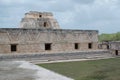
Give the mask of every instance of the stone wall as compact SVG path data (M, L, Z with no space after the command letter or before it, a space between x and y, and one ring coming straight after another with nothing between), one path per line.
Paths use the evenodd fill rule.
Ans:
M86 51L72 52L65 52L59 53L61 52L56 53L52 53L48 54L50 53L46 53L36 54L37 53L31 54L11 54L3 55L5 54L0 55L0 61L5 60L26 60L31 61L32 59L32 61L36 60L43 61L50 61L61 60L65 60L80 59L96 59L100 58L100 59L104 58L108 58L115 57L113 55L109 53L109 51L102 50L98 51L97 50L95 51Z
M53 29L55 30L49 29L21 29L15 28L13 29L7 28L3 29L0 29L0 53L23 53L44 52L50 52L67 51L77 51L92 50L96 50L98 47L98 31L94 30L69 30ZM50 49L51 50L47 50L45 49L45 45L47 42L48 46L46 48ZM11 51L11 47L13 47L13 51ZM77 44L76 47L75 49L75 44ZM90 44L90 45L87 44L91 43Z
M116 56L120 55L120 41L105 41L107 42L103 42L99 44L99 48L102 49L109 50L111 54L112 53L114 55L118 55Z
M120 41L111 41L113 42L109 42L110 49L116 50L120 50Z
M102 41L104 42L99 42L98 46L100 50L101 49L105 49L105 50L109 49L109 41Z
M120 41L111 41L113 42L109 42L109 45L110 49L109 49L112 54L116 55L120 55Z

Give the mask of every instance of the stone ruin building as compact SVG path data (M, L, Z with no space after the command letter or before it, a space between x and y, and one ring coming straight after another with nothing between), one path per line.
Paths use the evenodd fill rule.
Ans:
M112 41L110 42L109 43L109 49L111 53L117 56L120 55L120 41Z
M22 19L20 24L20 28L1 28L0 31L0 53L32 53L49 52L65 52L76 51L80 51L97 50L98 48L98 31L96 30L74 30L64 29L60 29L60 27L56 19L54 19L53 14L48 12L41 12L31 11L27 13L26 13L24 18Z
M110 53L117 56L120 55L120 41L103 41L103 42L99 44L99 49L109 50Z

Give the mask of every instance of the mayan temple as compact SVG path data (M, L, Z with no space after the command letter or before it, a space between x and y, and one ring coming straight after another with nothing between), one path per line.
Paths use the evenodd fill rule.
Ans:
M0 28L0 60L19 59L24 60L22 59L29 60L36 59L46 61L62 60L81 59L88 59L92 57L94 58L94 57L98 58L98 57L102 58L103 57L112 57L112 53L114 55L120 55L119 53L120 45L119 47L120 42L105 42L100 44L100 42L98 42L98 30L81 30L65 29L61 29L56 19L54 18L52 13L48 12L43 12L31 11L27 13L26 12L25 17L24 16L21 20L19 28Z
M22 20L20 26L20 28L32 28L45 29L60 29L59 25L56 19L54 19L53 14L49 12L44 12L30 11L30 12L25 14L25 16Z
M63 52L80 51L88 51L97 50L98 48L98 31L96 30L78 30L64 29L60 29L60 27L57 21L53 16L53 14L48 12L43 12L31 11L27 13L26 12L24 19L23 17L20 23L20 28L1 28L0 31L0 53L32 53L53 52Z

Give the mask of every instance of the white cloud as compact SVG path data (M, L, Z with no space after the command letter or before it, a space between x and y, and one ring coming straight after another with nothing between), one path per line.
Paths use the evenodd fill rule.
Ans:
M23 16L24 16L24 12L25 13L32 10L35 11L50 11L54 13L62 28L80 29L97 29L101 31L99 32L115 32L119 31L118 27L120 24L120 18L119 13L120 15L120 9L119 11L120 5L119 7L120 1L118 0L63 0L65 1L57 0L21 0L0 0L0 13L1 11L0 18L0 23L0 27L16 27L20 24L18 24ZM114 31L113 29L114 26Z
M71 0L73 1L80 4L89 4L94 3L95 0Z

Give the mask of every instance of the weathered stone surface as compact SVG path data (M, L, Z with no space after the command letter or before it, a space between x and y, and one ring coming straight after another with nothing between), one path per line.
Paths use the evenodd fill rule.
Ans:
M20 60L30 60L28 61L33 60L38 60L36 59L43 61L50 61L59 60L63 60L78 59L92 59L96 58L94 59L101 58L109 58L114 56L108 52L110 51L106 51L102 50L104 51L88 51L74 52L63 52L59 53L61 52L57 53L44 53L38 54L40 53L36 54L37 53L31 54L14 54L0 55L0 59L1 61L4 60L17 60L15 59Z
M20 24L20 27L23 28L33 28L46 29L60 29L59 25L56 19L54 19L53 14L49 12L43 12L31 11L27 13L26 13L24 18L22 20Z
M9 29L5 28L7 29L0 29L0 37L2 37L3 39L0 38L0 53L11 53L11 46L12 44L16 44L16 48L17 48L16 52L18 53L37 52L56 51L72 51L76 50L75 48L75 43L79 44L78 45L78 49L77 50L96 50L98 45L97 46L98 38L98 31L94 30L65 30L53 29L55 30L47 29L17 29L19 28L13 29ZM45 50L45 43L51 43L51 50ZM88 47L88 43L92 43L92 49L89 49Z
M111 49L109 49L111 53L117 56L120 55L120 41L111 41L113 42L109 42L109 48Z
M109 42L110 49L115 50L120 50L120 41L111 41L113 42Z
M119 54L120 56L120 41L109 41L105 42L101 42L103 43L99 44L99 48L104 49L106 49L110 51L110 53L111 53L118 56Z

